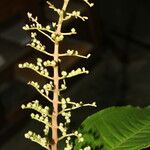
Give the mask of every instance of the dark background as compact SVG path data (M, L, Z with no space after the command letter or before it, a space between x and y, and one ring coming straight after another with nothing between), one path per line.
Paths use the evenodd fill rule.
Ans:
M88 68L91 73L88 75L77 77L67 81L68 89L64 94L65 97L69 96L78 101L90 102L95 101L97 102L98 108L94 109L85 108L75 112L73 115L72 127L77 128L82 121L89 115L104 108L115 105L118 106L127 105L131 105L144 107L150 104L150 8L150 1L146 0L117 0L113 1L109 0L94 0L95 4L94 8L90 9L80 0L70 0L69 11L74 10L80 10L82 15L86 15L90 18L87 22L83 22L79 19L72 19L63 25L63 31L70 31L71 27L77 28L78 36L71 36L65 39L64 43L61 44L61 51L64 51L69 48L75 49L79 49L79 52L85 54L91 53L92 55L90 59L86 60L81 60L77 58L67 59L63 60L62 70L70 70L84 66ZM24 132L30 129L38 130L40 127L39 123L30 120L29 111L25 112L20 109L21 104L37 99L43 99L32 88L26 85L26 82L33 79L42 83L46 82L46 80L42 79L31 71L18 69L18 63L29 61L34 61L41 54L25 46L30 40L30 33L22 30L22 26L29 22L26 14L28 11L32 12L34 16L39 16L39 21L44 25L56 20L57 16L51 11L48 8L45 0L4 0L6 1L1 0L0 5L0 119L0 150L6 150L41 149L37 145L26 141L23 136ZM40 35L41 41L44 41L49 47L49 51L52 52L53 45L49 44L48 40ZM51 0L59 7L58 0Z

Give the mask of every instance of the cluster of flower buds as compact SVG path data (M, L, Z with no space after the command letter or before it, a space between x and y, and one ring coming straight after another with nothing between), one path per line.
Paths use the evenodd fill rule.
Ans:
M66 98L62 98L60 103L61 105L62 111L59 112L59 115L62 115L65 119L66 120L65 124L68 124L72 121L70 119L71 115L71 111L77 109L81 107L97 107L96 102L94 102L91 104L84 104L82 101L78 103L74 102L71 101L69 97L68 98L64 99Z
M23 104L21 107L23 109L31 109L35 110L40 113L42 114L40 115L47 117L45 116L49 116L49 112L50 108L48 106L42 107L44 106L40 105L38 100L36 100L31 102L30 102L26 105Z
M43 86L43 90L44 89L47 91L52 91L54 86L52 81L50 81L51 82L46 84Z
M47 69L43 67L54 66L56 65L56 63L53 59L52 61L48 60L43 62L44 61L40 58L37 58L37 66L39 66L39 70L42 72L40 73L46 76L50 75L49 74Z
M59 34L56 32L52 32L52 33L50 37L52 40L52 41L56 42L59 42L63 40L64 39L64 35L69 35L76 34L76 32L75 28L72 28L70 32L68 33L59 33Z
M85 73L88 74L90 72L87 70L85 70L84 66L81 70L81 68L76 69L78 70L73 70L67 75L67 79L68 78L81 74Z
M85 70L84 66L81 70L81 68L76 69L78 70L73 70L69 73L65 72L67 71L63 71L61 72L62 78L62 79L66 78L70 78L74 76L80 75L81 74L85 74L83 73L87 74L90 72L87 70Z
M28 18L32 21L38 21L38 18L37 17L33 18L32 15L32 13L28 12L27 14Z
M45 51L46 47L46 46L42 44L38 39L37 41L36 35L38 34L31 32L31 35L32 39L30 44L26 44L29 46L30 46L35 49L39 51L43 51L41 52Z
M75 56L88 59L91 55L92 54L88 54L87 56L80 55L77 50L72 50L68 49L66 54L69 56Z
M63 97L61 100L61 104L62 110L63 111L66 109L67 105L66 101Z
M37 58L37 64L40 68L41 66L40 70L43 70L43 60L41 58Z
M40 87L38 83L39 82L29 81L28 84L32 86L36 89L39 90L40 90L41 93L44 93L44 89L40 89L42 90L39 89Z
M25 138L30 139L30 140L35 142L39 144L43 147L47 149L48 149L49 143L45 137L43 138L38 134L35 133L31 131L29 131L25 134Z
M51 81L50 84L48 86L45 86L45 85L43 87L45 87L43 89L40 89L40 87L39 84L37 82L32 81L28 82L29 85L33 86L41 95L44 96L48 101L52 102L52 100L48 96L49 93L48 93L49 91L47 90L48 89L48 86L52 86L53 87L53 85ZM47 85L47 84L46 85ZM44 89L45 88L45 89Z
M73 11L72 14L73 16L78 17L80 16L80 11Z
M63 123L60 123L58 129L59 127L59 129L61 132L63 137L65 137L67 135L66 131L67 133L67 128L63 126Z
M65 118L66 122L66 124L70 123L71 122L70 118L71 116L71 112L70 111L68 112L64 112L66 111L62 112L62 116Z
M65 140L66 144L66 148L65 146L64 150L72 150L73 146L70 142L71 141L71 137L67 137L66 142Z
M53 33L52 32L51 37L53 40L54 41L59 42L63 40L64 39L64 35L63 34L59 34Z
M74 50L72 50L68 49L67 52L68 55L78 55L78 51Z
M36 120L42 123L43 123L48 126L51 127L49 123L49 120L47 116L45 116L41 115L41 116L38 114L31 113L31 118Z
M60 86L59 92L60 91L62 91L67 89L65 78L66 71L64 71L60 74L63 76L61 79L63 78L63 82Z
M54 86L51 80L50 83L45 84L43 87L44 90L47 96L48 96L50 91L53 91Z
M78 102L80 103L74 103L72 107L72 109L76 109L82 107L89 106L93 107L97 107L96 102L94 102L91 104L83 104L83 102Z
M33 22L35 22L31 25L30 26L26 24L23 28L25 30L29 30L33 28L36 29L34 28L41 29L42 29L42 25L39 23L38 22L38 17L33 18L32 13L29 13L28 11L27 15L30 21L31 20Z
M41 91L39 92L44 93L44 90L42 89L40 90L40 84L39 86L38 82L30 81L27 83L32 86L36 89L39 90Z
M50 66L55 67L57 63L55 62L57 61L51 60L53 61L47 60L43 62L43 64L45 67L49 67Z
M63 91L67 89L66 83L65 85L64 83L62 84L61 85L60 91Z
M55 30L56 24L57 23L53 22L52 23L52 27L50 25L48 25L45 27L44 27L38 22L38 18L37 17L33 18L31 13L27 13L29 20L30 20L34 23L30 25L26 24L23 28L25 30L36 30L47 37L53 42L55 41L45 32L51 33L51 34L55 32L52 30ZM45 46L41 44L36 43L39 42L41 42L36 39L36 35L35 33L31 33L31 36L33 41L31 44L27 44L30 46L34 48L35 49L40 50L38 51L43 51L45 50ZM53 27L55 29L51 30L51 28ZM38 41L35 41L36 40Z
M48 4L50 9L52 9L59 14L60 14L61 10L60 9L55 7L53 4L48 1L47 0L47 4Z
M29 68L33 70L38 71L39 70L39 66L37 66L31 63L26 62L22 64L19 64L18 67L21 68Z
M84 105L83 102L78 102L80 103L75 103L72 107L72 109L75 109L83 106Z
M31 81L27 83L30 85L31 85L37 89L41 88L40 87L38 83L38 82Z
M37 61L37 65L34 65L36 64L26 62L22 64L19 64L19 68L27 68L33 70L39 74L49 79L51 79L51 77L49 77L49 73L47 69L43 67L42 59L38 58Z
M32 13L28 12L27 15L29 19L30 20L35 23L33 23L33 24L29 26L30 25L26 25L22 28L25 30L29 30L30 28L33 29L31 28L36 29L42 29L43 28L41 24L39 23L38 22L38 17L35 17L35 19L32 15Z
M45 129L44 127L43 131L46 136L47 134L48 136L49 132L50 129L48 125L45 125Z
M78 139L78 142L83 142L84 140L84 139L82 135L82 134L77 131L75 131L74 134Z
M84 140L84 139L82 135L82 134L77 131L74 132L69 134L66 134L66 138L67 136L65 143L66 141L66 148L65 146L64 150L72 150L73 146L70 141L71 141L71 136L73 136L77 137L78 141L79 142L83 142Z
M79 18L83 20L84 21L88 19L88 17L79 15L82 13L79 11L74 11L71 13L66 13L66 18L65 16L64 20L67 20L71 18L72 17Z
M91 104L83 104L83 102L75 103L77 102L72 102L69 97L68 98L64 99L66 98L62 98L61 101L61 105L62 111L59 112L59 114L60 114L64 117L66 121L65 124L68 124L72 121L70 120L71 114L71 110L73 110L77 109L81 107L87 107L88 106L93 107L97 107L96 104L96 102L94 102ZM70 105L71 105L71 107L67 107Z

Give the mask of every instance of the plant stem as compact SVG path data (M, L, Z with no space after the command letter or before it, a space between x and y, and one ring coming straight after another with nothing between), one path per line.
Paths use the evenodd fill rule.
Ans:
M58 104L59 98L58 100L59 96L59 68L58 64L59 56L59 42L55 41L54 50L54 61L58 63L57 64L53 69L54 73L54 85L53 100L53 104L52 121L52 144L51 149L53 150L57 150L58 136L58 119L57 121L58 113ZM64 13L66 10L69 0L64 0L64 3L62 9L62 13L61 11L57 26L56 33L57 34L59 35L61 32L62 25L63 21Z
M52 148L50 149L54 150L57 150L58 134L57 131L58 122L57 124L58 109L58 103L59 87L59 82L58 65L54 67L54 85L53 100L53 105L52 120L52 141L53 139ZM59 43L55 44L54 51L54 59L57 63L58 61L58 56L59 44L57 44Z

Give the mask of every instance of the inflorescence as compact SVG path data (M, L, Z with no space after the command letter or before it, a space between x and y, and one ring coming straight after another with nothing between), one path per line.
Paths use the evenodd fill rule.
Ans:
M30 31L31 35L31 42L26 45L31 47L35 50L40 52L50 57L50 60L42 60L41 58L37 58L36 64L26 62L22 64L19 64L19 68L27 68L32 70L42 77L46 78L49 82L42 86L37 82L31 81L27 83L30 85L49 102L53 105L54 101L50 96L50 92L53 93L55 89L54 81L56 80L55 76L50 76L49 67L51 67L54 71L55 67L59 67L58 61L61 63L61 57L69 56L73 56L87 59L90 57L90 53L86 56L80 55L77 50L69 50L71 49L66 50L66 53L58 53L58 59L55 59L55 53L49 53L46 49L46 45L42 44L40 40L38 40L37 34L41 34L45 36L52 42L56 45L63 40L65 36L70 35L77 34L75 27L71 29L70 32L64 33L57 30L59 26L61 26L64 21L68 20L72 17L79 18L84 21L89 18L85 16L81 16L80 11L76 10L70 12L66 12L66 8L70 0L64 0L64 4L62 9L56 8L51 2L47 2L50 9L53 9L58 15L60 19L58 23L52 22L51 25L44 26L38 22L38 17L33 17L32 13L27 13L27 15L32 24L23 26L23 30ZM59 81L64 81L60 84L59 82L58 97L59 95L58 104L59 108L58 117L61 116L64 118L64 122L60 122L56 127L61 134L61 135L58 139L58 141L65 139L66 146L63 150L72 150L73 146L71 141L72 137L76 137L79 143L84 141L83 135L77 131L69 133L68 129L68 125L71 121L71 111L79 108L89 106L96 107L96 103L94 102L91 104L85 104L82 102L76 103L78 102L71 101L70 97L64 98L61 95L61 91L67 90L67 86L65 80L72 77L82 74L87 74L90 72L83 67L69 72L65 71L62 71L57 79ZM50 111L51 107L47 106L43 106L36 100L21 106L22 109L31 109L35 111L34 113L31 113L31 118L38 121L44 125L43 134L43 138L42 136L31 131L29 131L25 134L25 138L29 139L39 144L47 150L51 150L52 140L49 136L52 126L52 110ZM91 7L95 4L89 2L88 0L81 0ZM89 150L92 149L88 146L79 150Z

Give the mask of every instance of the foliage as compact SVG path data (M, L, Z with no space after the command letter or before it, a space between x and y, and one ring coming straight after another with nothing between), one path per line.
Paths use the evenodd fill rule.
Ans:
M78 150L83 146L90 145L93 150L138 150L144 148L146 148L150 146L150 107L143 108L128 106L124 106L126 107L113 107L105 109L87 118L82 124L80 128L80 132L84 135L84 142L79 144L77 141L74 148L74 150Z

